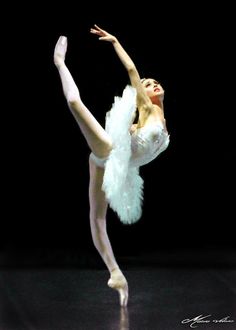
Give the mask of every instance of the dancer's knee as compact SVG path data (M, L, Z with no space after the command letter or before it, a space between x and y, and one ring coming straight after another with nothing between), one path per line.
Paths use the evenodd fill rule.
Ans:
M105 217L101 217L97 216L92 213L90 213L90 221L93 227L99 230L104 230L102 229L106 228L106 219Z
M81 103L79 96L74 94L68 94L67 97L67 102L70 109L74 110L78 108L80 101Z

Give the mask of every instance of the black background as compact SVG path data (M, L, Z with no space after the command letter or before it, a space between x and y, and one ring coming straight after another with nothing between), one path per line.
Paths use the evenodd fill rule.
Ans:
M234 90L235 86L233 27L232 11L226 4L207 8L201 4L178 5L168 4L148 4L128 9L120 4L106 6L89 4L83 10L70 3L50 8L34 4L29 9L22 6L6 13L8 20L2 36L2 117L2 188L1 245L3 251L24 249L30 251L40 250L47 254L54 249L60 249L68 254L83 255L96 254L92 242L89 225L88 184L89 177L88 168L89 149L67 106L64 98L58 73L53 63L53 51L59 35L68 36L68 49L66 62L80 90L83 101L99 121L103 124L106 111L110 109L114 95L120 95L128 80L127 74L109 43L102 42L88 32L94 22L117 37L134 61L142 77L153 77L160 80L165 90L165 115L171 140L168 149L157 159L140 170L145 181L143 215L137 225L123 226L112 211L108 210L108 231L115 252L119 255L136 255L143 252L152 253L161 249L221 248L234 248L235 192Z

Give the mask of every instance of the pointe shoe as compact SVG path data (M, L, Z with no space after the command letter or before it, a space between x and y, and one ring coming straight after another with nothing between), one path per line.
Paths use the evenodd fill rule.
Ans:
M67 50L67 37L63 36L60 36L56 44L54 51L54 64L57 66L64 63L65 59L65 57Z
M119 294L120 306L125 307L127 306L128 300L128 284L124 276L123 275L116 278L117 279L111 278L109 279L108 283L107 283L110 288L117 290Z

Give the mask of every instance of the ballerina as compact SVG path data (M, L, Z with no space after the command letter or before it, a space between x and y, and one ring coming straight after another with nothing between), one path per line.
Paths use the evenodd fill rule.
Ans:
M106 216L108 205L113 209L124 224L131 224L139 220L142 214L143 180L139 174L139 168L153 160L169 146L169 137L164 116L164 91L161 85L157 80L150 78L141 79L134 63L115 36L95 25L89 32L99 37L99 40L110 42L121 62L127 71L131 85L126 86L121 97L116 97L111 109L106 116L106 125L105 130L98 122L82 101L79 90L65 62L67 47L67 37L60 35L54 50L54 63L58 70L67 103L84 136L91 151L89 159L89 170L90 174L89 189L90 223L92 238L95 246L102 258L110 273L110 277L108 281L108 286L116 290L119 294L120 306L125 307L128 302L128 283L115 258L106 228ZM137 112L139 121L134 122Z

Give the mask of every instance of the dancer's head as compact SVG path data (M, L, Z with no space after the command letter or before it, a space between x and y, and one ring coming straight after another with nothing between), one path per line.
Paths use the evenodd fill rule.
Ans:
M164 90L159 81L156 80L152 78L143 78L142 80L141 78L141 83L142 83L145 89L147 94L153 102L156 97L157 97L162 101L164 98Z

